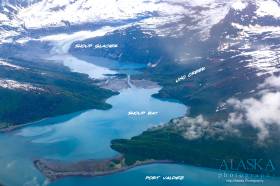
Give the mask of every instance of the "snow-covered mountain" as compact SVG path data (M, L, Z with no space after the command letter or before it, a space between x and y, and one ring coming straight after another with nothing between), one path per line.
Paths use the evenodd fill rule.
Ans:
M198 31L202 38L207 38L211 27L223 19L232 7L239 10L247 5L239 1L235 2L234 0L227 1L219 0L196 1L182 0L171 1L151 0L146 1L142 0L91 0L61 0L57 1L51 0L29 0L24 1L10 0L4 0L1 4L0 23L1 21L1 38L0 43L9 42L13 37L18 35L25 29L36 29L54 27L62 27L66 25L76 25L88 23L111 22L134 20L134 24L139 24L143 29L152 30L161 35L178 35L184 29ZM176 28L171 28L165 27L171 23L177 23ZM4 27L11 27L12 29L2 28Z
M201 1L179 0L105 0L26 0L22 1L16 0L2 0L0 11L0 44L11 43L16 43L20 44L36 38L40 37L40 34L35 36L31 35L38 30L50 30L49 35L55 30L62 33L66 31L59 28L68 28L68 32L73 27L78 28L79 31L90 29L83 25L94 24L102 24L110 26L115 23L126 27L139 26L143 33L153 35L165 37L181 37L187 33L190 39L201 41L214 40L219 43L217 50L219 52L237 52L233 57L248 57L247 61L248 63L247 67L259 70L259 75L268 73L272 73L278 70L279 62L278 58L280 49L278 40L280 35L280 10L279 1L275 0L207 0ZM44 35L49 34L44 31Z

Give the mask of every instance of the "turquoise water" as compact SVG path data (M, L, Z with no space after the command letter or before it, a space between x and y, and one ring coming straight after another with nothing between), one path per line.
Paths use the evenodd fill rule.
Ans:
M238 183L240 184L232 183L226 183L226 178L222 177L219 177L220 172L216 170L209 169L184 165L168 164L154 164L135 168L128 171L107 176L103 177L89 178L81 177L77 177L65 178L54 183L50 186L75 186L79 185L84 186L103 186L107 185L112 186L163 186L242 186L255 186L259 185L272 186L279 186L279 179L265 179L262 184ZM181 181L178 180L174 181L160 179L156 181L149 181L145 180L146 175L151 176L168 176L184 176L184 179Z
M138 71L139 69L147 67L147 65L143 63L144 64L129 62L118 61L102 57L91 56L83 55L77 55L78 58L88 62L89 63L102 67L108 68L112 70L116 70L118 73L123 74L135 74L140 73L142 72Z
M168 121L172 118L184 115L187 109L184 105L177 103L158 100L150 97L160 89L146 89L130 88L132 89L123 90L119 95L111 97L107 102L113 105L112 109L106 111L98 110L90 110L85 112L67 115L48 119L18 130L5 134L0 134L0 146L2 147L0 153L0 166L3 167L0 171L0 180L9 186L23 185L23 183L31 185L36 185L35 183L42 185L46 179L33 167L32 160L38 158L50 158L59 159L67 161L74 161L84 159L96 159L110 157L116 155L116 152L110 149L110 140L118 138L128 138L138 134L148 128L158 124L162 124ZM128 116L128 111L147 111L158 112L158 115L150 116L146 115L138 116ZM79 182L74 181L74 184L83 185L83 181Z
M113 108L107 111L91 110L84 112L66 115L48 119L10 133L4 134L0 134L0 144L1 148L0 155L0 180L8 186L35 186L39 185L62 186L132 186L154 185L167 186L178 186L182 185L195 186L213 185L216 186L231 185L235 186L241 184L226 184L225 178L218 178L219 172L215 170L183 165L169 164L161 164L147 165L111 175L100 177L69 177L50 183L33 167L32 160L38 158L50 158L59 159L67 161L74 161L84 159L102 158L114 156L117 153L110 149L110 140L117 138L128 138L138 134L149 127L166 122L171 118L184 115L187 109L184 105L177 103L158 100L150 96L159 89L142 89L134 88L125 90L118 95L108 99L108 103L112 104ZM184 181L169 181L165 180L149 181L145 180L145 176L184 176ZM127 116L129 111L155 111L160 113L154 116ZM269 186L279 186L279 180L267 179L264 185ZM257 185L244 183L241 185Z
M159 164L147 165L111 175L99 177L68 177L57 181L53 183L49 183L38 170L36 170L32 163L34 159L43 158L48 158L57 159L65 161L75 161L87 159L97 159L115 156L118 153L110 149L110 140L120 138L129 138L138 134L150 127L165 123L172 118L184 115L187 111L187 107L179 103L152 98L151 95L158 92L159 88L149 89L132 88L121 91L119 95L115 95L106 101L114 107L109 110L93 110L50 118L17 130L10 133L0 133L0 182L5 184L5 186L41 186L45 185L56 186L145 186L178 186L182 185L195 186L202 186L211 185L216 186L231 185L235 186L241 184L226 184L225 178L219 178L219 172L215 170L183 165L169 164ZM165 180L149 181L145 180L145 176L184 176L184 181L169 181ZM111 68L130 74L132 69L116 63ZM128 112L143 112L159 112L155 115L128 116ZM98 58L90 58L91 63L99 62L99 66L108 66L111 61L101 60ZM266 179L264 185L267 186L278 186L280 179ZM257 185L244 183L241 185Z

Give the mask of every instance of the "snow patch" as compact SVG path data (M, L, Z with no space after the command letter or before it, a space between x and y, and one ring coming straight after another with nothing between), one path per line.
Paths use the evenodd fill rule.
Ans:
M228 42L232 45L236 45L240 53L238 56L250 57L250 59L244 60L248 63L245 67L251 68L257 70L257 75L260 76L266 74L272 74L279 71L280 61L280 45L271 45L263 43L263 44L259 41L265 41L265 39L276 39L280 38L280 26L262 26L257 24L255 25L250 25L246 26L235 23L231 23L233 27L239 29L238 36ZM232 42L236 39L236 43ZM258 39L261 37L263 39Z
M183 0L164 1L158 0L135 0L131 1L121 0L93 0L89 1L85 0L61 0L57 1L51 0L44 0L37 2L32 2L28 7L16 7L16 12L12 19L9 22L10 25L32 29L37 29L51 27L59 27L86 23L109 22L120 21L132 19L137 20L133 23L140 25L145 30L149 30L161 36L172 36L181 35L184 31L185 28L197 31L200 37L204 40L208 38L211 28L225 17L235 0L224 1L216 0L195 1ZM193 20L191 25L187 25L184 21L185 18ZM177 24L175 29L172 23ZM181 21L185 24L180 24Z
M258 9L256 11L257 16L262 17L267 16L271 16L275 18L280 18L280 8L277 2L273 0L260 0L262 1L257 1L256 3L258 7Z
M16 89L17 90L30 91L43 92L46 91L42 88L31 85L33 84L19 82L14 80L2 79L0 79L0 87L2 88L14 90Z
M232 8L235 10L241 11L246 8L248 4L246 4L248 3L241 0L238 0L232 4Z
M3 66L12 68L18 70L23 70L26 68L20 67L20 66L9 63L1 59L0 60L0 66Z

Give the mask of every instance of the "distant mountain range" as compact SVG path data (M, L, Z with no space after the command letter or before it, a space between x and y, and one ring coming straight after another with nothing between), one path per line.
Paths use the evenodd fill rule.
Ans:
M29 1L11 0L1 1L0 12L0 130L6 131L15 128L19 125L49 117L91 109L108 109L112 107L105 100L118 93L99 87L113 80L128 83L127 79L148 80L158 83L162 88L153 96L161 99L176 100L188 106L188 115L173 119L165 125L150 129L142 134L131 139L112 140L112 148L123 154L129 165L141 160L158 159L172 159L173 161L216 168L208 163L213 158L249 158L254 156L267 158L272 157L280 166L280 161L278 157L280 124L280 4L279 0L108 0L33 0ZM139 72L128 76L124 71L129 69L118 69L123 64L140 65ZM95 60L99 57L113 59L118 65L112 66L111 61ZM268 142L262 147L259 142Z
M114 59L123 62L134 62L148 64L140 78L149 78L161 84L164 88L155 96L178 99L187 105L192 105L191 111L195 116L204 109L196 108L198 102L204 104L205 112L211 115L219 103L234 95L250 95L261 81L269 75L279 73L280 31L280 6L277 0L250 0L246 1L238 0L227 1L221 0L193 1L182 0L178 1L141 0L129 1L114 0L104 1L99 0L89 1L85 0L55 1L50 0L34 1L1 1L0 24L0 48L1 66L12 68L16 67L29 68L19 63L14 63L14 59L38 61L43 53L53 52L52 48L54 44L63 44L65 52L69 52L77 56L96 56ZM206 70L197 82L187 82L174 85L174 81L183 74L204 66ZM207 100L203 96L209 89L220 85L222 88L215 90L217 99ZM75 44L98 46L114 44L118 47L104 48L100 47L94 48L75 48ZM16 87L18 79L11 78L12 81L2 80L4 87ZM237 84L240 79L247 80L250 84L236 86L229 91L229 83ZM26 80L20 87L38 87ZM227 79L222 82L214 77L224 77L228 73ZM27 55L26 51L33 51L33 55ZM210 75L216 72L216 76ZM185 89L186 86L193 89ZM178 91L174 92L175 87ZM3 78L7 75L3 74Z
M22 28L31 30L36 29L59 27L63 27L68 25L81 25L87 23L109 22L109 23L132 20L133 25L138 25L143 29L158 35L165 36L163 35L176 37L182 35L184 31L196 32L203 39L207 39L211 28L225 18L228 12L232 9L239 11L243 10L248 4L247 2L236 1L232 0L231 1L211 0L201 2L182 0L184 1L165 1L153 0L145 1L141 0L129 1L125 1L111 0L107 1L95 0L94 1L80 0L63 1L39 0L29 1L5 0L2 3L0 18L2 27L12 27L5 30L10 30L10 33L6 33L6 36L3 35L4 29L2 28L2 40L6 40L17 36L23 32ZM176 28L170 26L176 24Z
M260 71L275 72L275 67L278 63L276 58L279 48L276 40L279 36L279 2L275 0L232 0L228 1L218 0L209 0L201 2L193 1L165 1L153 0L145 1L141 0L129 1L122 1L114 0L106 1L96 0L92 1L82 0L61 1L41 0L26 1L12 0L6 0L1 2L0 23L0 44L10 43L14 42L20 44L37 38L43 35L50 35L56 33L66 33L82 30L90 30L95 28L94 25L125 25L128 27L139 27L142 33L151 36L158 36L162 38L189 38L183 40L181 46L178 50L185 50L177 54L177 60L181 62L192 57L201 57L194 54L201 54L204 49L200 49L204 42L211 44L215 44L214 49L221 52L227 51L228 52L241 51L239 55L252 58L250 67L261 68ZM270 64L264 64L263 58L270 59ZM274 42L268 45L268 40ZM261 74L266 72L258 72Z

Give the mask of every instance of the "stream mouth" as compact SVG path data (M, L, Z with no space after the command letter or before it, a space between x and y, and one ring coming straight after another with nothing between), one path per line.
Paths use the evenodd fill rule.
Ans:
M9 146L9 148L5 148L0 151L0 166L6 168L0 170L0 178L6 185L40 185L49 184L48 180L37 170L33 163L34 159L49 159L60 160L66 162L73 162L90 159L102 159L116 156L119 154L110 148L110 144L111 140L119 138L128 138L137 135L151 127L168 122L172 118L186 115L187 107L180 103L159 100L152 97L151 96L159 91L160 87L154 83L143 80L130 80L129 75L121 82L128 87L119 86L117 91L121 92L105 101L113 107L108 110L92 110L48 118L7 133L0 133L0 147ZM69 54L64 49L64 53L52 53L52 60L59 63L62 59L64 64L69 64L68 67L76 72L87 73L92 79L100 79L107 78L106 74L111 71L109 68L97 66L92 63L79 59ZM130 112L144 112L159 113L155 115L150 115L146 114L141 116L129 115ZM85 183L73 181L77 185L83 185ZM114 83L117 79L108 79ZM102 69L97 73L95 73L97 68ZM106 175L103 179L107 180ZM81 70L84 67L86 71ZM81 64L86 64L86 67ZM55 184L60 184L56 181ZM66 47L60 46L65 49Z
M120 69L118 63L111 60L104 63L106 59L93 57L92 59L87 56L81 57L76 57L68 53L70 45L75 41L72 39L71 41L53 43L57 50L51 53L52 57L48 59L54 62L61 63L68 67L71 71L87 74L90 78L99 80L98 86L115 91L119 91L119 94L109 98L106 102L113 107L108 110L89 110L45 119L7 133L0 133L0 146L4 147L9 145L9 148L3 148L0 152L0 166L6 168L0 170L0 180L7 185L45 185L58 186L97 185L114 185L118 186L121 179L121 185L126 186L130 186L132 183L137 186L150 185L186 185L196 186L199 182L199 185L207 185L211 184L219 186L226 185L223 178L217 184L217 178L220 172L216 170L177 164L165 162L164 164L155 162L134 167L130 169L112 174L95 177L73 176L64 178L51 182L44 176L39 171L34 165L34 160L43 159L47 159L72 164L80 161L109 159L121 155L110 148L111 140L123 138L128 139L143 132L149 128L167 123L171 119L186 115L188 108L184 105L177 102L169 101L153 98L152 95L158 93L161 88L155 83L145 80L139 80L131 79L130 76L139 66L127 63L122 64ZM180 176L184 180L168 182L163 180L149 180L154 176L158 177L175 176ZM267 178L266 183L277 186L278 180ZM125 78L113 77L119 72L127 74ZM203 175L204 180L202 180L196 175ZM111 73L112 76L106 76ZM136 184L134 180L138 180Z

